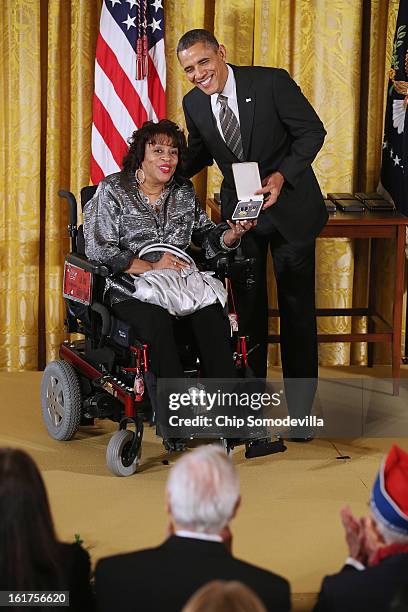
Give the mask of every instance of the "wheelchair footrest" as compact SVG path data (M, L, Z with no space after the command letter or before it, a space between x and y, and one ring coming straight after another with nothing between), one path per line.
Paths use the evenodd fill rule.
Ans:
M167 439L163 439L163 444L165 448L168 452L181 452L185 451L187 446L186 444L186 440L184 439L173 438L169 438Z

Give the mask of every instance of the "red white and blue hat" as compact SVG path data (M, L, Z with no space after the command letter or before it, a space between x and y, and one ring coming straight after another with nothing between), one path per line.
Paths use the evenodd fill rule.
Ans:
M371 509L376 519L382 522L385 526L399 534L408 535L408 454L397 446L393 445L387 456L384 460L378 473L372 490L371 499Z

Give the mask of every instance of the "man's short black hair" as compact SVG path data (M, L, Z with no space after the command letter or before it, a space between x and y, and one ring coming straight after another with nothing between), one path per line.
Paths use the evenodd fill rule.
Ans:
M203 43L208 45L212 47L217 51L219 47L219 43L213 34L207 30L203 29L194 29L185 33L180 39L178 43L176 51L177 55L181 52L189 48L197 43Z

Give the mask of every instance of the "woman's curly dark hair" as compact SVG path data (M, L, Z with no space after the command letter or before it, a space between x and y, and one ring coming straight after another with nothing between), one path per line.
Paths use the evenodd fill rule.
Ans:
M185 136L183 131L177 124L172 121L167 119L163 119L156 123L152 121L146 121L139 130L136 130L128 140L129 146L129 150L122 163L124 173L129 174L135 173L138 168L140 167L145 155L145 147L146 143L153 144L163 144L163 137L178 149L178 163L175 172L175 178L182 178L183 174L182 170L184 161L186 157L187 145Z

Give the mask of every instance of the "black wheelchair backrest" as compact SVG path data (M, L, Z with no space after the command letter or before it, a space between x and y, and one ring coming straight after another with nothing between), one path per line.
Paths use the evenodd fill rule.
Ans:
M73 193L66 190L59 190L58 194L61 198L65 198L68 202L69 206L69 222L68 229L71 240L71 252L83 254L85 253L85 246L82 225L77 229L77 205L75 197ZM81 197L81 209L83 210L88 201L93 197L97 189L98 185L90 185L82 188L80 193Z
M88 201L93 197L96 192L98 185L92 185L90 186L86 186L82 188L80 193L81 199L81 209L83 210Z

